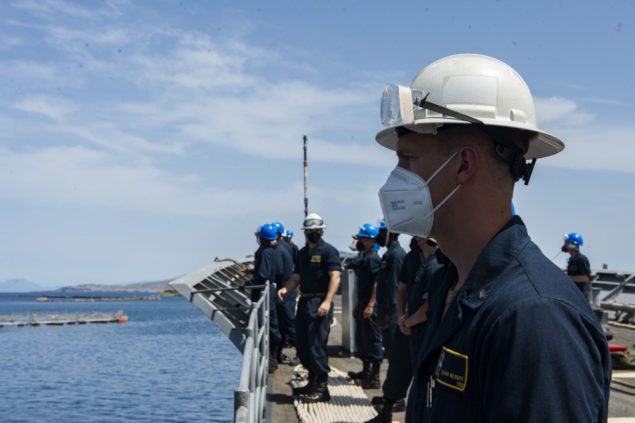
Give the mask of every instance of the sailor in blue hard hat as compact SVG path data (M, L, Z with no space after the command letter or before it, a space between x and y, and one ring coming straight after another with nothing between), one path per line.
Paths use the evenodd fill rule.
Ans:
M381 363L383 359L383 350L381 333L377 323L378 312L376 298L376 290L381 261L373 246L376 242L380 231L376 226L364 223L353 237L356 241L356 246L361 255L348 263L347 268L355 271L357 278L357 302L353 310L353 315L357 324L356 335L363 367L360 372L349 372L348 375L365 389L377 389L380 385L379 375Z
M295 264L295 260L299 251L299 249L295 243L293 242L294 232L291 230L287 229L284 234L283 237L285 241L286 242L291 246L294 262Z
M298 303L296 318L296 345L300 361L309 373L309 381L307 385L293 389L293 393L298 396L300 401L308 403L330 401L330 394L328 388L328 374L329 370L327 344L330 331L330 323L333 313L333 299L339 286L341 273L341 262L337 249L323 240L325 224L321 216L315 213L309 213L304 220L303 227L307 243L299 252L292 276L278 292L278 297L282 300L299 286L301 293L301 297Z
M564 235L563 239L564 243L562 247L562 252L568 252L570 256L567 267L567 274L585 296L586 298L590 300L591 290L591 284L590 280L591 272L590 264L588 258L580 252L580 248L584 243L583 237L578 233L573 232Z
M387 248L381 259L376 291L377 292L378 314L377 324L382 332L383 347L388 359L388 372L382 388L384 396L372 398L375 405L384 404L387 408L391 407L399 400L398 409L405 407L403 401L406 395L410 381L411 373L409 365L410 358L408 340L399 330L397 311L397 290L403 262L406 253L399 243L399 234L389 232L384 219L380 219L378 227L379 231L377 244Z
M294 292L286 296L283 301L276 301L276 309L281 337L281 341L276 352L277 362L292 365L296 365L300 362L296 359L288 357L283 353L283 348L287 346L295 349L296 339L295 318L296 314L295 310L297 294ZM281 270L282 274L280 278L280 288L290 278L293 272L294 264L293 252L291 246L282 238L286 231L283 224L279 221L275 221L271 224L276 228L276 238L277 240L275 248L277 254L279 254L282 264Z
M259 247L255 254L255 263L251 278L241 286L241 290L251 286L260 286L269 283L270 289L270 310L269 321L270 343L269 372L272 373L277 369L276 352L281 341L275 304L276 304L276 296L275 283L280 282L280 278L282 273L282 261L279 255L275 250L277 235L276 228L270 224L265 224L259 227L258 233ZM260 298L261 289L251 289L251 300L255 302Z

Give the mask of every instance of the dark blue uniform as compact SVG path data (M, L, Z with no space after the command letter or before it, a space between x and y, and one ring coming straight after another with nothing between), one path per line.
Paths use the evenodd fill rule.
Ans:
M376 282L378 277L380 266L380 259L375 250L371 248L356 259L351 261L348 266L349 269L354 269L357 277L357 298L356 313L355 317L357 326L356 335L356 340L357 344L361 349L360 358L364 361L368 361L374 364L379 364L383 359L383 352L382 347L381 334L376 322L377 318L377 305L374 306L373 312L369 318L364 318L363 313L372 295L373 286Z
M328 362L327 343L330 330L330 323L333 312L333 306L326 316L317 316L317 310L324 299L328 290L330 280L329 271L341 271L339 252L332 246L321 239L315 247L311 250L306 246L300 250L295 265L294 273L300 274L300 288L302 295L299 301L296 318L296 346L300 360L303 366L315 374L323 374L329 371Z
M285 343L295 346L296 341L295 322L295 311L297 292L293 291L284 296L284 301L276 301L276 308L281 337L281 342L278 354L280 354ZM276 252L280 255L282 263L282 272L278 284L279 288L284 286L291 276L294 268L293 253L290 245L283 240L279 240L275 248Z
M290 245L292 253L293 261L295 264L295 261L299 252L299 248L298 247L295 243L292 242L288 245Z
M245 283L246 286L263 285L268 281L270 282L270 320L269 324L270 330L270 341L272 345L277 346L281 340L276 310L277 292L274 284L278 279L281 273L282 263L280 256L273 247L260 247L255 254L255 261L252 278ZM257 301L260 297L260 290L251 290L251 297L252 301Z
M413 277L410 271L406 275L402 271L403 280L407 285L407 298L406 313L408 317L414 314L423 304L429 295L430 287L430 282L434 273L449 263L447 259L438 248L434 254L429 256L422 263L419 253L416 254L419 265L415 271ZM425 326L425 322L411 327L412 334L411 337L411 346L419 348L423 338L423 331Z
M382 333L383 342L383 346L390 360L391 346L393 339L399 331L398 327L397 312L397 290L402 264L406 253L397 240L394 240L388 247L381 259L377 285L377 294L378 314L387 320L388 326Z
M413 421L440 422L606 422L611 370L606 338L596 317L570 280L531 241L520 218L516 215L487 245L481 253L455 299L450 302L443 318L447 294L457 278L456 269L451 265L446 272L436 272L431 286L441 283L439 291L432 293L422 352L415 372L424 400ZM444 276L440 282L435 277L440 274Z
M588 258L584 255L578 252L578 253L570 257L568 261L567 272L567 276L585 276L590 277L591 271L590 264ZM591 282L575 282L576 285L584 295L588 298L589 293L591 289Z
M437 249L435 254L431 255L422 261L420 251L411 251L405 257L400 280L407 285L407 295L406 314L409 318L417 311L434 291L435 287L431 287L430 283L435 277L435 273L445 271L445 267L449 264L449 260ZM423 339L426 322L410 327L411 333L409 338L410 364L410 379L412 379L412 369L417 367L417 360L423 348ZM425 392L419 392L420 388L415 381L409 392L407 404L406 423L410 423L414 421L415 410L424 406Z

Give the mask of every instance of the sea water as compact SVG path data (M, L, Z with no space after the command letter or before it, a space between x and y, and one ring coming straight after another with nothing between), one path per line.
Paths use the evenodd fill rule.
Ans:
M165 297L157 301L98 302L93 303L57 302L41 303L36 301L37 294L0 294L0 315L13 314L71 312L85 313L123 310L129 318L129 323L0 328L0 422L83 422L227 422L233 419L233 390L238 384L241 360L241 354L206 317L186 300L180 297Z

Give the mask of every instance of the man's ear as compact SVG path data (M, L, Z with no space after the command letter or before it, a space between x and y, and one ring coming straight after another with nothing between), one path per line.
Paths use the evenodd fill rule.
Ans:
M475 148L470 146L466 146L458 153L459 163L457 173L457 184L463 185L473 178L477 172L481 163L481 159L479 151Z

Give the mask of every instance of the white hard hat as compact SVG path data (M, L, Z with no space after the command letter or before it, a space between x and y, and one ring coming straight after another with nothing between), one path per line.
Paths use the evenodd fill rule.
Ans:
M436 133L436 129L445 124L460 124L475 123L530 131L536 135L529 141L528 151L523 155L527 159L541 158L555 154L563 150L564 144L561 140L537 128L533 98L528 87L520 75L512 68L503 62L488 56L473 54L460 54L446 57L435 62L424 68L414 79L409 88L390 85L386 87L382 101L382 121L390 127L381 131L376 135L376 139L381 145L394 150L398 139L397 128L404 127L414 132L423 133Z
M311 229L322 229L326 227L324 224L323 219L318 214L314 213L309 213L305 218L303 222L303 228L304 230Z

